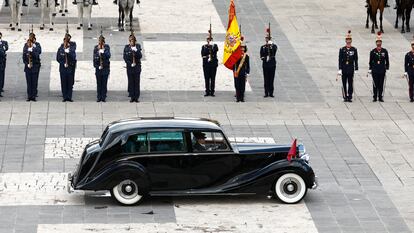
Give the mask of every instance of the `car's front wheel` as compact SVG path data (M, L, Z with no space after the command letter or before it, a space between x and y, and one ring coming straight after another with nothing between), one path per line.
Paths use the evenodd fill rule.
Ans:
M307 192L307 188L305 183L302 177L294 173L286 173L279 177L276 181L276 182L274 186L274 193L277 198L283 202L288 204L292 204L300 202L303 199Z
M111 195L115 200L121 204L126 205L134 205L138 203L143 199L143 195L141 195L139 191L139 187L135 181L128 179L122 181L111 190Z

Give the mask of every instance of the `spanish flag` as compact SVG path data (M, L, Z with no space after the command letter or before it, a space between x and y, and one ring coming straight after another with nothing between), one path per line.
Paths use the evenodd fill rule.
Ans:
M241 58L241 47L240 49L241 41L241 35L239 26L236 15L235 8L234 0L230 0L229 14L229 18L227 31L224 45L223 64L229 69L233 70L233 67L236 62Z

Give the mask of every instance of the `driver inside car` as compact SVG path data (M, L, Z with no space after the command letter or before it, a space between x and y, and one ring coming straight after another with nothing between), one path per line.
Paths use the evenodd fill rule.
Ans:
M193 151L198 152L202 151L206 151L207 149L205 143L206 145L206 140L205 142L206 137L205 133L199 132L194 132L193 134L196 140L194 144L193 145Z

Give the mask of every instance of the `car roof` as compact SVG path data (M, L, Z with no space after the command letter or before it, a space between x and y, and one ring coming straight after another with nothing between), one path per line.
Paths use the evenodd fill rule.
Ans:
M189 118L167 117L154 117L150 118L134 118L121 120L113 122L108 125L108 130L113 133L132 130L137 129L166 129L170 128L177 129L197 129L218 130L222 130L218 122L213 120L202 118Z

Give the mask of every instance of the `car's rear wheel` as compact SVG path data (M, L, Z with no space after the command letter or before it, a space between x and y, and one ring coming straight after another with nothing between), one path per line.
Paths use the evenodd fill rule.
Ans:
M297 174L293 173L286 173L281 176L277 179L275 184L274 187L274 193L277 198L283 202L288 204L292 204L300 202L303 199L307 192L307 188L305 183L302 177Z
M137 204L143 199L143 195L141 195L139 191L139 187L135 181L129 179L125 179L120 182L111 190L111 195L115 200L121 204L126 205L133 205Z

